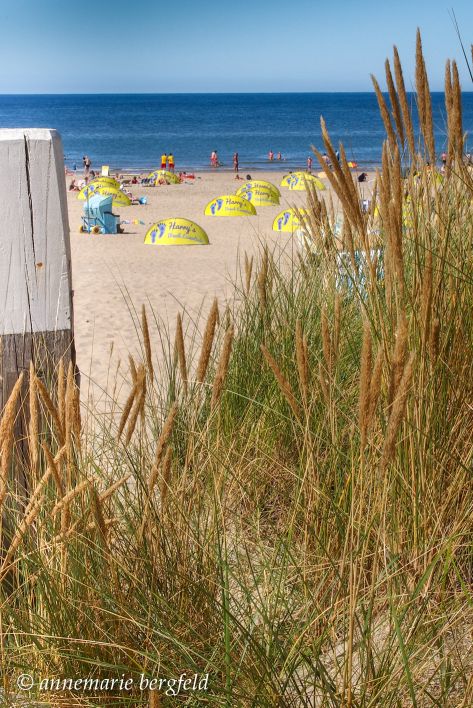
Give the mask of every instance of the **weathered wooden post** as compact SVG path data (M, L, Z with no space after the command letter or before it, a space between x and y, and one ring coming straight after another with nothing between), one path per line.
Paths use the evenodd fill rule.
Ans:
M45 377L53 376L60 357L75 362L73 331L70 244L63 151L60 136L56 131L47 129L0 129L0 413L20 373L24 371L26 380L31 360L39 373Z

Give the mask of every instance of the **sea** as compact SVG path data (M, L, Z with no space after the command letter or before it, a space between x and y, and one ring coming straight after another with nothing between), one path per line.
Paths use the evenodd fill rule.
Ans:
M320 122L322 115L334 143L343 142L348 157L367 169L379 164L385 134L375 95L371 93L234 93L222 94L0 95L0 127L47 127L57 129L62 136L66 165L72 169L82 170L82 156L88 154L92 161L92 168L107 164L118 170L150 170L158 167L162 152L174 153L177 170L209 169L211 151L217 151L223 169L231 169L233 152L239 152L240 170L277 169L292 169L305 166L313 145L323 151ZM434 93L432 99L437 149L441 153L446 145L446 119L443 93ZM465 93L463 99L464 129L469 132L473 131L473 93ZM269 151L280 152L282 160L268 161ZM409 98L413 107L415 125L415 97L412 93Z

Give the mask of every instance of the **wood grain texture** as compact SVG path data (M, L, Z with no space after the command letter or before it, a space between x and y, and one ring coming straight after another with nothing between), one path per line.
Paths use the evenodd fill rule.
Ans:
M30 360L46 379L52 378L60 357L75 361L73 330L70 248L63 151L60 137L56 131L47 129L0 130L0 411L4 405L19 372L28 372Z

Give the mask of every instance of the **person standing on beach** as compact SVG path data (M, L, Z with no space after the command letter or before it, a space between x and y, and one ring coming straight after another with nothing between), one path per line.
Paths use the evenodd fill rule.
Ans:
M234 171L236 174L236 176L238 176L239 170L239 157L238 152L235 152L233 156L233 163Z
M272 150L270 150L268 156L269 161L273 161L274 158L274 154Z
M86 155L84 157L83 155L84 174L84 178L86 183L88 182L89 178L91 163L91 162L90 158Z
M307 159L307 172L310 174L312 170L312 166L313 162L312 156L309 155Z
M174 173L175 167L174 157L172 153L170 153L168 157L168 168L170 172Z
M165 152L161 157L161 169L164 170L166 169L167 165L167 155Z
M211 167L216 167L217 165L217 154L215 150L213 150L210 157L210 163Z

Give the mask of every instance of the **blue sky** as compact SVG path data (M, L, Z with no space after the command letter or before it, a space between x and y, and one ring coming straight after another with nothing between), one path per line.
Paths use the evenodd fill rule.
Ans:
M452 5L436 0L299 0L296 4L290 0L200 0L99 0L95 2L70 0L0 0L0 93L57 93L237 91L371 91L370 72L382 78L384 60L396 43L403 60L408 88L412 82L416 26L421 27L432 90L442 90L445 58L458 58L465 90L473 87L468 77L449 11L453 6L467 47L473 42L473 1L454 0Z

